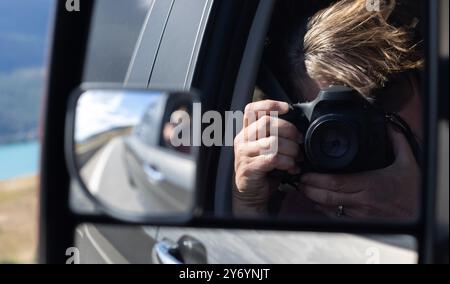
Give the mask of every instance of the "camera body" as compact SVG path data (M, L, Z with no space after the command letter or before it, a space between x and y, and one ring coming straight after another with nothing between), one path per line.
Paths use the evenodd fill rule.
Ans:
M322 90L316 99L309 103L292 105L289 114L279 117L294 124L305 137L303 147L305 160L301 165L302 173L308 172L329 173L337 174L362 172L384 168L392 164L394 160L390 140L388 134L386 118L384 111L376 107L355 90L342 86L332 86L329 88ZM283 180L288 179L285 175Z

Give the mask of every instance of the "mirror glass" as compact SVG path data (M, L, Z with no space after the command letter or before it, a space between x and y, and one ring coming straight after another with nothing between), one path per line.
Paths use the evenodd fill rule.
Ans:
M252 99L244 93L233 96L232 92L208 92L208 111L196 105L193 94L128 90L90 90L80 96L77 105L74 134L77 171L91 194L110 207L125 212L151 214L161 216L191 212L195 205L204 206L205 215L230 217L303 221L320 220L412 222L421 216L422 162L426 137L423 121L427 95L422 93L425 61L420 1L402 1L402 5L365 6L365 1L290 1L296 7L286 6L287 1L278 1L264 47L264 53ZM201 167L209 170L198 175L208 194L202 197L206 204L195 204L196 163L200 147L209 159L202 160ZM237 99L245 99L250 105L231 111L227 103ZM171 67L159 71L169 78ZM284 30L288 23L293 29Z
M89 193L104 205L120 213L131 214L167 216L189 213L193 206L196 169L196 153L188 144L172 143L177 132L190 128L190 117L193 95L188 93L173 93L127 90L89 90L80 95L77 102L74 123L74 158L77 171Z

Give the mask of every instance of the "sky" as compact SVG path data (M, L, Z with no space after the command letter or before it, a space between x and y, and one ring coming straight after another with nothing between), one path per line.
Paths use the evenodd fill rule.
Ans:
M145 112L152 103L157 98L156 94L144 94L129 92L118 92L114 94L110 92L96 91L89 91L81 96L77 107L75 129L75 141L80 142L92 136L117 127L122 127L135 126L139 123Z

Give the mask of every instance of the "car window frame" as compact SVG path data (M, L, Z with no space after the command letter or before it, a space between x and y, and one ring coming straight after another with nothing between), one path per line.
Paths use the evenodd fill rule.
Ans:
M164 34L167 23L170 17L175 0L165 1L157 0L153 0L145 20L137 43L128 69L124 84L126 86L134 86L147 87L150 79Z

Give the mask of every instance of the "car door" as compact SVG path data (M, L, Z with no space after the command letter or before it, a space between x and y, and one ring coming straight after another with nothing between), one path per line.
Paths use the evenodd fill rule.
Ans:
M104 0L96 2L85 71L85 83L101 83L108 82L143 88L167 88L183 90L191 87L202 41L212 8L213 0L196 0L192 1L174 0L161 0L133 1L134 5L128 6L122 1L109 2ZM191 204L186 201L186 196L191 196L186 192L191 175L185 169L193 168L194 160L192 153L187 154L164 147L159 141L149 141L149 134L140 138L138 132L126 140L126 160L132 185L148 190L142 193L150 195L148 199L159 200L157 204L164 210L171 212L184 210L185 205ZM83 263L150 263L151 250L157 234L157 228L150 227L140 228L112 228L108 226L82 225L77 231L77 243ZM73 182L72 199L72 207L79 211L85 212L94 209ZM148 116L142 119L142 129L148 128L147 133L156 131ZM155 175L164 176L164 181L158 181ZM126 13L117 16L119 10ZM111 25L116 28L114 32L110 29ZM128 22L131 18L136 20L132 23Z

